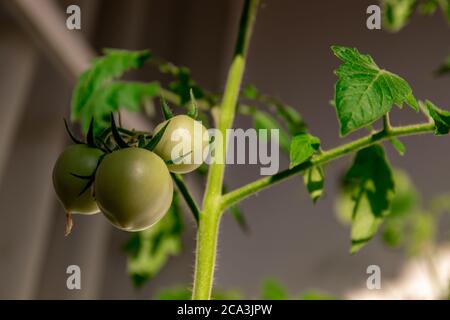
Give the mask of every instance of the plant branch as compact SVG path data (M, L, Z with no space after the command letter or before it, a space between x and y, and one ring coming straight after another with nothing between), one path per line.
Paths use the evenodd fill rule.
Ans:
M172 173L171 174L171 175L178 189L182 195L187 204L191 211L198 225L199 220L200 210L192 195L190 193L186 185L182 176L178 174Z
M324 164L348 154L359 150L380 142L396 137L413 135L434 132L435 126L432 122L398 127L391 127L388 132L383 130L323 152L322 154L318 155L303 163L290 169L287 169L269 177L265 177L257 180L232 191L222 196L222 211L246 198L264 189L304 171L314 166Z
M203 203L203 210L200 215L197 243L196 264L192 299L201 300L209 299L211 295L216 256L218 232L218 228L221 214L222 189L225 166L224 161L219 160L210 165ZM218 128L224 138L226 136L226 130L231 127L235 116L236 107L245 66L245 61L252 31L259 3L259 0L245 0L240 22L239 31L234 54L229 70L224 93L221 105L218 123ZM225 157L227 143L225 140L221 149L216 151L216 157Z

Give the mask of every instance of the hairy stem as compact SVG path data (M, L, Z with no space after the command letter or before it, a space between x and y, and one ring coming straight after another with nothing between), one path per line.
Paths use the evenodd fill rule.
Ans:
M196 265L192 299L210 299L213 281L213 277L215 265L219 222L222 211L220 207L222 195L223 178L225 166L224 161L217 161L210 165L203 203L203 210L200 214L199 228L198 232L196 258ZM226 130L232 126L235 114L237 102L245 66L245 61L249 43L258 7L259 0L245 0L240 22L239 31L233 58L229 71L220 110L218 122L218 128L224 138L226 136ZM221 157L225 157L227 141L224 141L222 148L219 153Z
M424 123L420 124L397 127L392 127L387 131L383 130L326 151L314 157L310 160L292 168L280 172L272 176L262 178L241 187L223 195L221 209L224 210L250 196L264 189L304 171L314 166L324 164L348 154L359 150L369 146L395 137L406 136L425 133L429 133L434 131L435 127L434 123Z

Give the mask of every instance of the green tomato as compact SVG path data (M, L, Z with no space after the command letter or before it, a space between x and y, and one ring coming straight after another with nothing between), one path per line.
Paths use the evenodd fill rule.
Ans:
M154 153L141 148L125 148L106 155L97 170L95 181L95 196L100 209L110 222L119 229L130 231L138 231L146 229L159 221L168 210L171 204L173 193L173 184L170 174L164 161Z
M188 173L198 168L203 163L203 155L208 151L209 143L209 136L206 128L202 125L200 121L196 121L188 116L184 115L178 115L158 125L154 130L154 134L161 130L168 121L170 121L161 139L154 150L164 161L175 161L180 160L180 163L168 164L169 171L176 173Z
M101 150L89 147L83 144L76 144L66 148L57 160L53 170L53 183L55 191L66 212L70 214L75 213L88 215L98 213L99 209L95 201L90 188L86 190L81 194L80 193L85 187L88 182L88 180L77 177L73 175L88 176L93 174L103 153Z

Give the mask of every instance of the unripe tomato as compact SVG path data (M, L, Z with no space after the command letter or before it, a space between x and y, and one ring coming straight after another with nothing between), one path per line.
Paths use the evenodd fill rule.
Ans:
M74 176L73 174L81 176L88 176L93 174L103 153L101 150L89 147L83 144L76 144L68 147L64 150L57 160L53 170L53 183L55 191L59 199L67 213L92 214L99 212L99 209L95 201L90 188L81 194L80 193L84 189L88 182L88 180Z
M203 163L203 155L207 152L209 145L209 137L206 129L201 123L185 115L178 115L158 125L154 130L154 134L161 130L168 121L170 121L161 139L154 150L164 161L170 161L181 160L181 163L168 164L169 171L176 173L188 173L198 168Z
M106 155L97 170L95 181L95 196L100 209L112 224L120 229L128 231L138 231L148 228L160 220L168 210L171 204L173 192L173 185L170 174L164 161L153 152L140 148L125 148Z

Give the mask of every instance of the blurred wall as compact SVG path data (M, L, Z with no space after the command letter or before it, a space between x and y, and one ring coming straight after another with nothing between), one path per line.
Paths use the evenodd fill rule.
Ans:
M126 274L126 260L121 248L128 235L113 228L100 216L77 218L73 234L66 240L63 236L64 213L56 202L51 185L51 168L66 140L60 118L68 115L73 80L66 76L33 29L20 17L24 14L12 3L24 4L28 0L2 0L0 4L0 92L3 97L0 116L0 298L149 298L162 287L190 285L194 262L195 232L190 214L186 213L185 249L182 255L171 259L166 268L142 290L135 290ZM410 25L397 34L366 30L365 23L367 6L376 2L363 0L327 1L263 0L251 45L245 83L254 83L264 92L281 97L300 111L314 134L320 136L325 149L341 143L335 112L328 102L333 97L334 71L338 63L329 50L332 44L353 46L372 55L378 64L401 75L410 82L418 98L428 98L439 105L448 106L450 82L448 78L433 79L431 72L449 51L449 28L442 17L414 17ZM222 288L240 288L249 296L257 296L262 279L269 277L278 279L295 293L314 287L339 295L351 289L365 286L367 265L381 265L384 279L397 276L404 260L401 253L387 250L376 240L355 256L348 256L349 231L338 223L334 217L333 200L340 174L350 163L349 157L327 167L326 197L313 207L300 178L294 178L246 201L242 206L251 228L250 235L243 234L230 216L224 216L221 231L216 284ZM212 90L222 90L240 12L240 1L225 0L217 1L96 0L60 1L34 0L53 5L63 15L68 3L81 5L83 29L77 36L85 38L98 53L102 47L134 49L151 48L154 53L178 64L189 66L199 83ZM450 158L449 141L445 138L415 137L405 139L407 154L402 158L388 147L389 157L393 163L409 172L425 198L437 192L449 189L450 172L445 167ZM227 169L227 183L234 188L258 176L257 166L232 166ZM66 290L66 267L70 264L80 265L83 277L81 291ZM395 111L393 123L405 123L419 119L413 112L404 109L400 118ZM149 70L142 78L152 80L160 76ZM235 127L250 126L246 119L238 118ZM435 155L432 166L427 166L430 155ZM288 165L285 156L281 164Z

